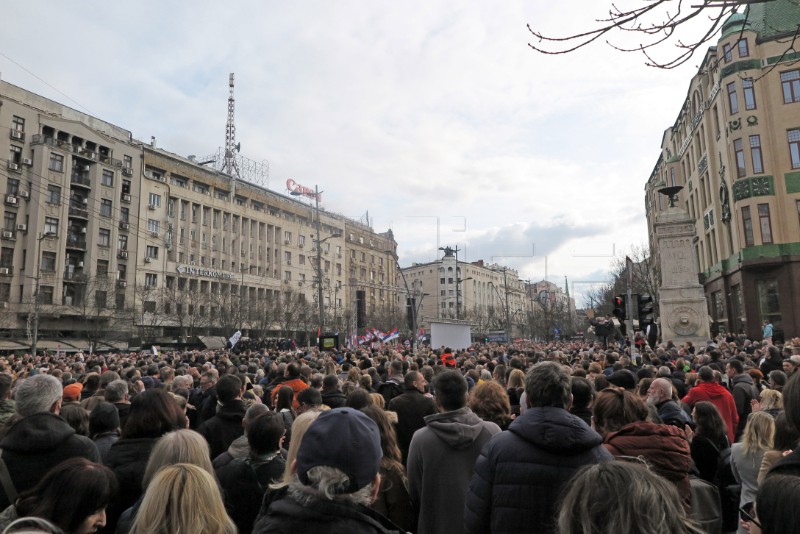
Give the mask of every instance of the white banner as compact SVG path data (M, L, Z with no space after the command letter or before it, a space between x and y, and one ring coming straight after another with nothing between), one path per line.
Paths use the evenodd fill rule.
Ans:
M232 336L229 340L230 345L232 350L238 342L239 340L242 336L241 330L237 330Z

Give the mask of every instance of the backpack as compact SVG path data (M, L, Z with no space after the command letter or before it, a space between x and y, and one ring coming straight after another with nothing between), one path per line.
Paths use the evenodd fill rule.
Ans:
M379 393L384 397L385 405L388 406L389 402L394 398L404 393L403 387L396 383L392 381L388 381L383 383L378 386L377 391Z
M690 478L692 501L692 517L703 531L709 534L717 534L721 532L722 522L722 514L719 489L714 485L698 477L692 475Z
M738 523L738 509L741 492L741 484L736 481L731 463L731 448L726 436L726 447L721 449L712 443L714 447L718 452L717 468L714 480L715 484L719 489L724 531L736 530Z

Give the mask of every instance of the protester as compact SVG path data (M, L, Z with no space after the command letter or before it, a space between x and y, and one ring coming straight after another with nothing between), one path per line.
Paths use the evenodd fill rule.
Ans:
M165 467L158 472L148 487L131 528L131 534L161 534L184 533L222 534L237 534L236 526L226 513L217 483L212 474L200 467L185 463Z
M473 388L469 393L469 409L476 415L485 421L489 421L494 423L502 430L506 430L513 419L508 395L505 389L500 384L495 381L488 381L480 384Z
M96 445L104 463L112 445L118 441L120 436L119 425L120 427L119 413L116 407L112 404L102 400L92 411L89 416L89 435Z
M106 525L105 509L115 496L117 489L117 482L112 472L104 466L80 457L65 460L49 471L39 483L32 488L20 494L18 499L0 514L0 531L6 528L10 523L19 518L32 516L49 520L68 534L88 534Z
M742 486L740 497L739 506L755 501L758 485L758 475L765 453L773 447L775 428L774 419L768 414L764 412L756 412L749 415L743 434L742 442L733 444L731 448L731 464L735 478ZM738 534L746 534L746 530L740 526Z
M736 404L730 392L715 381L714 372L709 366L702 366L697 374L700 381L696 386L692 388L682 400L685 409L689 414L696 403L703 401L711 402L716 407L726 426L730 443L734 443L735 432L739 423L739 417Z
M674 486L642 465L625 462L608 462L585 467L573 478L560 506L557 530L558 534L609 534L632 533L663 534L703 534L701 530L689 519Z
M196 429L208 441L211 458L215 458L227 450L227 449L235 439L243 435L244 430L242 421L246 411L242 398L244 391L244 385L241 379L233 375L225 375L218 380L216 387L217 399L221 405L214 416L208 419Z
M721 451L730 447L727 428L715 405L709 402L702 401L695 404L692 412L695 428L691 442L691 452L692 458L701 478L710 483L715 483L720 455Z
M397 430L398 444L401 450L404 465L407 461L411 439L415 432L425 426L425 417L437 413L436 405L430 397L424 395L425 389L428 383L419 371L409 371L404 378L405 392L393 398L387 405L387 410L397 413Z

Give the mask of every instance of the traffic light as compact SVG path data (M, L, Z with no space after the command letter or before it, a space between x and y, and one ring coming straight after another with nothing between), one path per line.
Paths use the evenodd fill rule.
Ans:
M613 297L613 314L622 324L625 320L626 316L626 297L623 295L618 295Z
M642 330L649 324L654 323L654 304L652 296L648 295L638 295L638 311L639 329Z

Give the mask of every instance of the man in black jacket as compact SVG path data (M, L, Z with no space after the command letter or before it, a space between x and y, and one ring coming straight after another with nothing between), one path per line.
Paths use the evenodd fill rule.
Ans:
M611 455L602 445L602 438L583 421L568 412L572 399L569 374L554 362L544 362L533 367L526 377L525 389L528 409L512 422L508 430L497 434L486 444L476 462L475 469L465 501L465 533L499 532L553 532L555 526L556 504L564 485L581 466L613 459Z
M96 446L88 437L78 435L59 415L62 399L62 386L58 379L52 376L40 374L27 379L18 386L15 397L17 414L22 418L12 425L0 445L2 456L10 475L10 479L17 493L30 489L41 480L50 469L63 461L77 456L98 463L102 460ZM6 491L0 491L0 509L4 509L15 500L15 496L9 496Z
M241 398L244 391L242 380L234 375L225 375L217 383L216 387L217 397L222 405L214 416L206 421L198 428L198 432L205 437L208 442L212 460L226 451L232 442L244 433L242 421L246 412L246 408Z
M403 378L406 392L392 399L386 409L397 413L397 433L398 445L401 451L404 465L407 459L411 439L414 433L425 426L424 417L438 413L435 403L431 398L423 395L427 382L421 373L416 371L411 371Z

